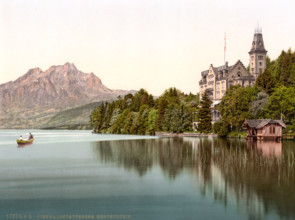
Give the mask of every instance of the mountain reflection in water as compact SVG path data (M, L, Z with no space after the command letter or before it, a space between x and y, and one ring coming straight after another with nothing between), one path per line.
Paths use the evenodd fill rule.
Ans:
M295 142L289 142L278 143L274 142L248 142L244 140L235 139L185 138L160 138L162 139L143 140L96 142L94 149L95 153L103 163L113 163L128 170L135 170L139 176L143 176L154 166L159 166L165 174L172 180L176 179L183 171L190 172L194 177L195 183L203 195L213 195L215 202L222 203L226 208L229 199L235 202L238 209L246 210L250 219L257 219L264 218L269 212L275 212L282 218L295 219L295 195L294 191L295 181Z

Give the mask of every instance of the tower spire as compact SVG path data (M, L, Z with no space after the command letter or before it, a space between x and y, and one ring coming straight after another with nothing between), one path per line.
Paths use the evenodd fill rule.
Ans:
M265 49L262 34L262 29L258 24L256 28L255 29L254 37L252 42L252 46L250 52L249 51L250 59L250 64L249 62L250 69L250 73L256 80L258 76L265 71L266 67L266 56L267 52Z
M262 27L259 26L259 21L257 21L257 27L255 29L254 33L257 34L262 34Z
M224 34L224 64L226 64L226 31Z

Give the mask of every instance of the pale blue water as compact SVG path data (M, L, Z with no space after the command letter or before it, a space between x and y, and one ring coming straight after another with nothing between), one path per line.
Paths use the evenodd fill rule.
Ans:
M0 130L0 219L280 219L291 219L295 217L294 210L294 194L291 190L294 184L290 186L289 182L294 180L294 166L289 164L288 171L293 175L286 177L281 171L279 183L277 174L272 174L272 185L262 180L252 182L253 177L258 178L255 174L224 167L225 162L219 162L219 158L225 158L226 162L233 163L227 157L219 156L219 152L227 153L229 158L236 154L227 149L234 149L249 158L246 163L250 166L254 165L253 155L264 163L275 158L294 153L294 144L289 142L276 148L280 155L274 153L270 156L259 146L254 146L249 154L249 146L243 141L227 141L216 139L180 138L160 138L149 136L115 135L104 135L92 134L91 131ZM35 140L33 144L19 147L15 140L22 134L25 139L29 132L33 133ZM275 172L269 164L264 175ZM264 194L261 190L269 191ZM268 151L275 152L272 148ZM235 173L244 174L240 176Z

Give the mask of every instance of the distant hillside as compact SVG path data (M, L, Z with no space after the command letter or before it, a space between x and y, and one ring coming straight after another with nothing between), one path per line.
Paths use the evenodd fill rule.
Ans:
M65 65L53 66L44 72L39 68L30 69L27 73L20 77L16 80L0 85L0 128L38 128L43 127L51 121L51 117L63 110L83 105L90 103L116 99L119 95L123 96L129 93L135 93L135 91L116 90L112 90L106 87L96 75L92 73L84 73L76 68L75 64L67 63Z
M89 122L89 117L94 108L96 108L101 105L102 102L95 102L89 104L74 108L63 111L62 111L51 117L49 121L44 125L43 129L91 129Z

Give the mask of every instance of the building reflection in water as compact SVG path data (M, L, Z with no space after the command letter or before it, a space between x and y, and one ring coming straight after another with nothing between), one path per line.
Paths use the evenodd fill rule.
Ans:
M250 219L264 218L268 212L276 212L281 218L295 218L295 211L294 207L295 201L294 185L295 181L295 142L280 143L272 142L248 142L245 140L236 139L202 138L161 138L163 139L143 140L119 141L97 142L94 150L97 155L99 160L104 163L114 163L128 170L135 170L139 176L145 175L150 169L160 167L167 176L172 180L178 178L182 172L187 171L195 181L195 184L203 195L212 195L215 201L222 204L226 207L229 201L235 203L238 208L247 212Z
M274 142L268 142L258 141L257 144L257 149L261 151L264 156L271 156L280 157L282 153L282 142L278 142L272 141Z
M280 157L282 154L282 142L270 141L249 141L251 140L247 141L247 146L250 150L252 148L256 150L262 154L263 156L270 157Z

